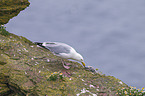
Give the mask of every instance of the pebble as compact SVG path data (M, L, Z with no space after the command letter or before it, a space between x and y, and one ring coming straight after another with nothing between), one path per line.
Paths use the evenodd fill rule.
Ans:
M97 73L95 69L91 66L87 66L86 68L85 66L85 69L91 71L93 73Z

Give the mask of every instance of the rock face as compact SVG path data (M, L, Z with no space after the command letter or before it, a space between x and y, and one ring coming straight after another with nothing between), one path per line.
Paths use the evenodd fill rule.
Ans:
M70 69L65 69L62 65L61 58L58 57L54 55L48 50L37 46L27 39L21 36L17 36L6 31L4 26L0 26L0 96L93 96L115 96L118 89L120 89L123 87L128 87L127 85L122 82L122 81L111 76L106 76L100 73L91 73L95 70L91 69L89 70L82 67L82 65L76 62L65 60L64 61L71 64ZM1 0L0 3L0 25L2 24L6 24L10 18L17 15L18 13L29 5L29 2L26 0ZM86 67L89 68L91 67Z
M12 17L17 16L20 11L23 10L28 6L29 6L30 2L29 4L28 0L0 0L0 26L2 24L6 24Z
M90 96L88 95L98 96L102 95L105 96L109 95L110 96L114 96L116 93L117 89L124 87L127 87L127 85L123 83L122 82L122 81L111 76L106 76L99 73L95 74L83 68L82 65L76 62L65 60L65 62L70 63L71 63L72 66L68 70L63 68L60 58L54 55L48 50L37 46L27 39L21 36L17 36L6 31L4 27L1 27L0 30L0 96L77 96Z

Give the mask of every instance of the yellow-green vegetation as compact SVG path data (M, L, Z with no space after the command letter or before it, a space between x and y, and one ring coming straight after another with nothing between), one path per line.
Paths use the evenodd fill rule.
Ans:
M123 87L128 88L129 87L120 80L112 76L105 76L104 74L98 73L93 73L88 70L84 70L86 69L80 64L79 63L66 60L63 60L67 63L71 63L71 65L72 65L70 69L65 69L62 64L61 59L61 58L54 55L48 50L37 46L27 39L21 36L17 36L6 31L5 27L1 25L0 30L0 83L0 94L6 96L60 96L74 96L78 95L81 96L88 95L93 95L95 94L99 96L104 95L115 96L117 91Z
M3 26L3 25L1 26L0 27L1 31L0 29L0 34L4 36L9 36L11 34L4 29L7 28Z
M8 19L10 19L15 16L17 16L20 11L25 9L28 5L29 7L30 2L29 4L28 0L0 0L0 25L5 24L10 20Z
M47 80L51 81L62 80L64 81L64 77L62 73L58 72L53 72L55 73L51 73L50 77L49 75Z
M140 90L141 89L136 89L136 87L135 87L129 86L131 87L125 88L123 86L121 90L120 88L116 94L120 96L144 96L145 94L144 87Z

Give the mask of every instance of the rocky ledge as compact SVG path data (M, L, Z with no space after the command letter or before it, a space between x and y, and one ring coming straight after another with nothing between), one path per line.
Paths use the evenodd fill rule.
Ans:
M63 66L60 58L52 54L49 50L39 47L24 37L15 35L10 33L6 31L4 27L1 26L0 29L0 95L7 96L77 96L93 96L105 96L110 95L108 96L113 96L116 94L117 90L122 88L123 87L129 87L120 80L112 76L105 76L105 75L98 72L97 73L93 73L90 71L82 67L82 65L76 62L65 60L65 62L70 63L71 63L70 69L66 70Z
M7 22L13 17L18 15L21 10L24 10L28 5L29 7L30 2L29 4L28 0L0 0L0 25L3 24L9 23Z
M0 96L115 96L118 89L122 89L122 87L127 88L129 87L120 80L112 76L106 76L94 70L93 68L89 67L85 68L80 64L76 62L65 60L64 61L71 64L70 69L66 69L64 68L60 58L52 54L49 50L39 47L24 37L15 35L6 31L5 27L1 26L2 24L6 24L13 16L15 16L22 10L29 6L29 2L26 0L1 0L0 2Z

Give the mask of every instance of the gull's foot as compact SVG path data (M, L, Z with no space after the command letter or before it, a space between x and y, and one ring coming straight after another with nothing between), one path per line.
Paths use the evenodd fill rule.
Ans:
M68 65L72 65L70 63L66 63L62 60L63 67L66 69L70 69L70 66Z

